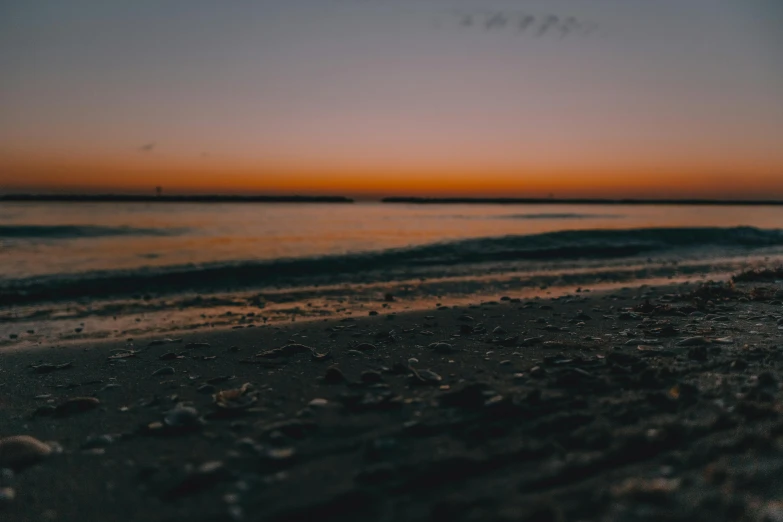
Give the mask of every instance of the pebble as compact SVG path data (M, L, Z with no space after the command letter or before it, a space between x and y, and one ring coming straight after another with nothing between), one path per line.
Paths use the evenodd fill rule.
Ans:
M366 384L374 384L378 383L383 382L383 378L382 378L381 374L375 371L366 371L361 374L361 381Z
M88 437L86 441L82 444L81 449L88 450L99 448L104 448L114 443L115 439L110 435L104 434L106 435L99 435Z
M100 401L94 397L77 397L66 400L51 410L51 414L63 417L85 412L96 408L100 405Z
M313 398L308 404L308 406L313 407L324 407L328 405L329 401L323 398Z
M536 367L531 368L529 372L530 375L535 378L540 378L544 377L547 373L545 369L539 366L534 366Z
M335 384L343 382L346 380L344 375L340 369L336 367L329 367L326 371L323 379L325 383L330 384Z
M24 435L17 435L0 439L0 468L9 468L13 470L19 470L37 462L48 456L52 453L52 448L48 445L30 436Z
M451 353L457 351L450 343L444 342L434 342L436 343L431 343L428 347L434 351L438 353Z
M177 371L172 367L163 367L153 372L152 376L171 375L175 373Z
M0 490L0 509L12 504L16 496L16 492L14 488L8 487L2 487Z

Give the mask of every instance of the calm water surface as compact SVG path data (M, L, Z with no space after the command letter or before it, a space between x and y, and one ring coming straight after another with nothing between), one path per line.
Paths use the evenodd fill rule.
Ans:
M636 229L654 227L724 227L747 226L769 229L783 228L783 207L727 207L586 205L396 205L375 203L333 204L145 204L2 203L0 209L0 277L6 279L85 272L99 270L129 270L190 264L198 265L222 262L296 258L376 251L478 238L517 235L532 235L563 230Z

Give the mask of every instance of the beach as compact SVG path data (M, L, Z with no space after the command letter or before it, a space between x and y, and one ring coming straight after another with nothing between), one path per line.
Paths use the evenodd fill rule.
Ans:
M81 2L1 0L0 10L0 219L0 522L783 522L783 67L783 2L704 2L704 10L674 2L454 0L421 1L299 0L287 2Z
M34 347L5 347L0 364L1 467L15 470L3 472L2 520L122 521L471 520L778 520L783 514L780 498L780 397L781 272L747 275L744 281L636 286L600 292L579 288L557 297L521 298L507 294L490 301L412 311L394 310L394 295L378 299L361 314L276 324L197 329L172 334L98 340L51 340ZM28 435L48 445L42 450L32 442L9 444L7 437Z

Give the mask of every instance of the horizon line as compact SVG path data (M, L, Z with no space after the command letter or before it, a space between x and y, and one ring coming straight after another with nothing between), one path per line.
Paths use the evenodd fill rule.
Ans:
M14 193L12 194L0 194L0 201L15 202L111 202L179 203L193 202L198 203L352 203L358 201L374 201L386 204L617 204L640 205L766 205L783 206L783 199L733 198L624 198L576 197L570 198L540 197L438 197L394 196L374 198L358 198L336 195L301 195L297 194L283 195L199 194L114 194L110 193L96 194L64 194Z

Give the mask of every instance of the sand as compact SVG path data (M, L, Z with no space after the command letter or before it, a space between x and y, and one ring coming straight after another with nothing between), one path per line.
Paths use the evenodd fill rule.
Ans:
M19 465L0 449L0 463L17 469L0 475L0 518L4 521L283 521L690 520L781 520L783 505L775 502L783 492L783 419L780 414L782 286L770 281L749 281L736 285L645 287L606 293L578 293L556 299L514 300L390 315L378 304L376 316L239 329L187 331L162 344L148 337L125 342L63 343L0 354L0 438L25 434L48 443L53 453Z

